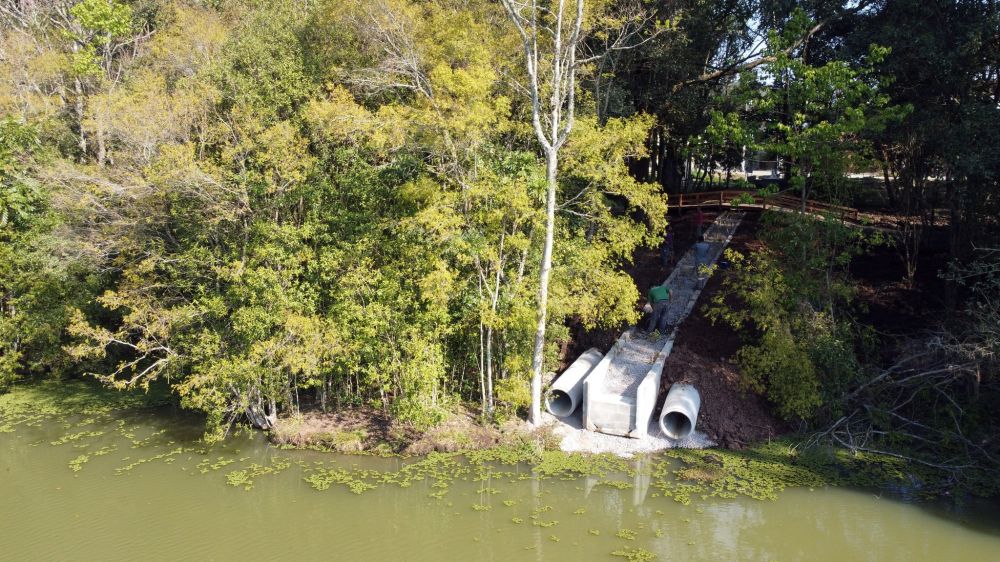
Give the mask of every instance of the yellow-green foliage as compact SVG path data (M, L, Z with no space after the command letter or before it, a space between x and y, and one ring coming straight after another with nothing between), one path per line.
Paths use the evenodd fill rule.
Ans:
M850 363L854 359L848 352L838 355L838 361L818 361L824 349L831 349L825 342L836 343L842 335L824 312L813 310L805 289L791 282L775 253L761 250L749 258L734 250L726 250L726 257L732 265L724 281L725 290L713 297L707 314L715 321L720 320L743 332L745 344L736 354L746 386L753 391L766 395L775 405L779 414L788 419L809 418L821 403L822 381L834 373L822 368L833 363ZM726 299L734 295L741 304L732 308ZM842 380L827 381L838 384Z
M0 108L29 122L1 135L17 144L1 152L4 186L17 184L19 226L29 238L0 241L0 289L18 315L0 314L0 386L26 375L83 371L119 389L143 388L165 379L184 407L206 412L207 438L220 439L237 418L268 428L277 414L296 411L302 393L342 406L373 406L423 428L445 419L458 400L476 399L489 386L500 416L526 406L544 216L545 174L516 84L526 77L517 59L520 49L497 2L317 2L304 7L294 2L197 4L153 0L149 10L135 11L129 3L88 0L72 7L73 31L42 28L4 37L0 67ZM654 244L664 224L665 200L656 185L637 182L628 174L627 159L641 157L653 119L647 115L598 119L594 100L580 93L575 130L565 147L558 195L563 204L557 223L547 362L553 363L569 317L595 327L635 321L638 292L621 268L639 244ZM20 77L34 66L45 87L28 87ZM609 25L603 4L589 7L598 25ZM14 216L5 194L0 214ZM73 90L69 98L39 92ZM59 237L48 236L55 224L64 225ZM35 181L55 174L66 181ZM333 448L354 448L355 438Z

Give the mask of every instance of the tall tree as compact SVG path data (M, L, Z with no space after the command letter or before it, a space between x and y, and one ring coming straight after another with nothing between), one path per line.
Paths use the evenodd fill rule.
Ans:
M536 324L532 362L530 422L537 425L541 419L541 377L544 364L550 276L555 236L559 162L560 152L569 138L576 119L578 77L585 65L605 59L611 52L632 49L643 41L636 41L650 20L644 11L626 3L623 13L602 22L601 16L610 6L595 2L586 9L584 0L558 0L549 2L501 0L520 38L527 84L522 87L530 100L532 127L546 163L545 234L542 251L536 307ZM584 50L588 34L597 27L598 22L615 28L605 34L613 39L604 41L603 48L595 54ZM598 116L603 114L598 100Z
M576 0L567 11L567 1L560 0L549 10L534 2L521 4L510 0L502 1L521 38L524 53L524 62L529 81L528 92L531 102L532 126L546 160L546 208L545 235L539 277L536 315L537 319L532 362L530 422L537 425L541 420L541 376L543 367L549 284L554 239L558 162L560 150L566 142L573 127L575 116L576 75L578 68L577 53L583 38L584 0Z

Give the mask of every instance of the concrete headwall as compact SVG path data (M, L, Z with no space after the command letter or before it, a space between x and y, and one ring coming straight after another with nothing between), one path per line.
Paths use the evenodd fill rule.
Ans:
M664 364L672 349L676 332L674 332L667 339L637 390L635 399L636 407L636 426L630 436L637 438L645 438L648 434L649 423L653 416L661 381Z

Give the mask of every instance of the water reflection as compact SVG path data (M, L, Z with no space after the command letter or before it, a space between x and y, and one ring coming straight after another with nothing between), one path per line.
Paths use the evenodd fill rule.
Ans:
M997 560L1000 540L995 530L1000 513L912 505L870 493L838 489L786 490L777 501L694 499L687 507L656 493L652 475L657 459L637 458L632 476L614 476L631 486L622 490L603 484L601 478L512 480L499 472L486 475L483 481L453 481L439 500L433 479L417 480L405 489L392 484L357 496L339 485L321 493L302 481L315 462L391 471L412 460L333 456L314 452L276 451L256 436L240 437L209 453L235 462L202 475L198 469L205 456L194 453L177 456L174 462L152 462L116 476L116 468L175 446L166 444L183 438L179 429L158 436L162 441L137 448L114 430L94 439L92 444L49 445L65 430L57 426L24 429L0 436L0 524L4 539L0 560L53 559L235 559L286 558L372 560L494 560L579 561L605 558L623 547L642 548L660 555L660 560ZM284 472L259 478L250 492L226 484L226 473L251 463L266 464L277 454L298 463ZM114 453L91 459L78 474L68 469L67 462L81 452L111 445L119 447ZM136 440L164 428L163 418L147 417L127 422L138 427ZM979 521L976 526L959 524L955 517ZM504 467L501 471L529 472L528 467Z

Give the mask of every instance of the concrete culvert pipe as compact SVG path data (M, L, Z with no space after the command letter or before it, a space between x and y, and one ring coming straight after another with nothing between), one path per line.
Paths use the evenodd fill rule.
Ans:
M584 353L555 380L546 396L546 408L548 412L557 417L563 417L568 416L574 412L581 402L583 390L583 382L586 377L603 358L603 353L596 348L591 348Z
M664 402L661 412L659 421L662 432L670 439L682 439L687 437L694 431L700 406L700 394L693 385L684 383L675 383L671 387Z

